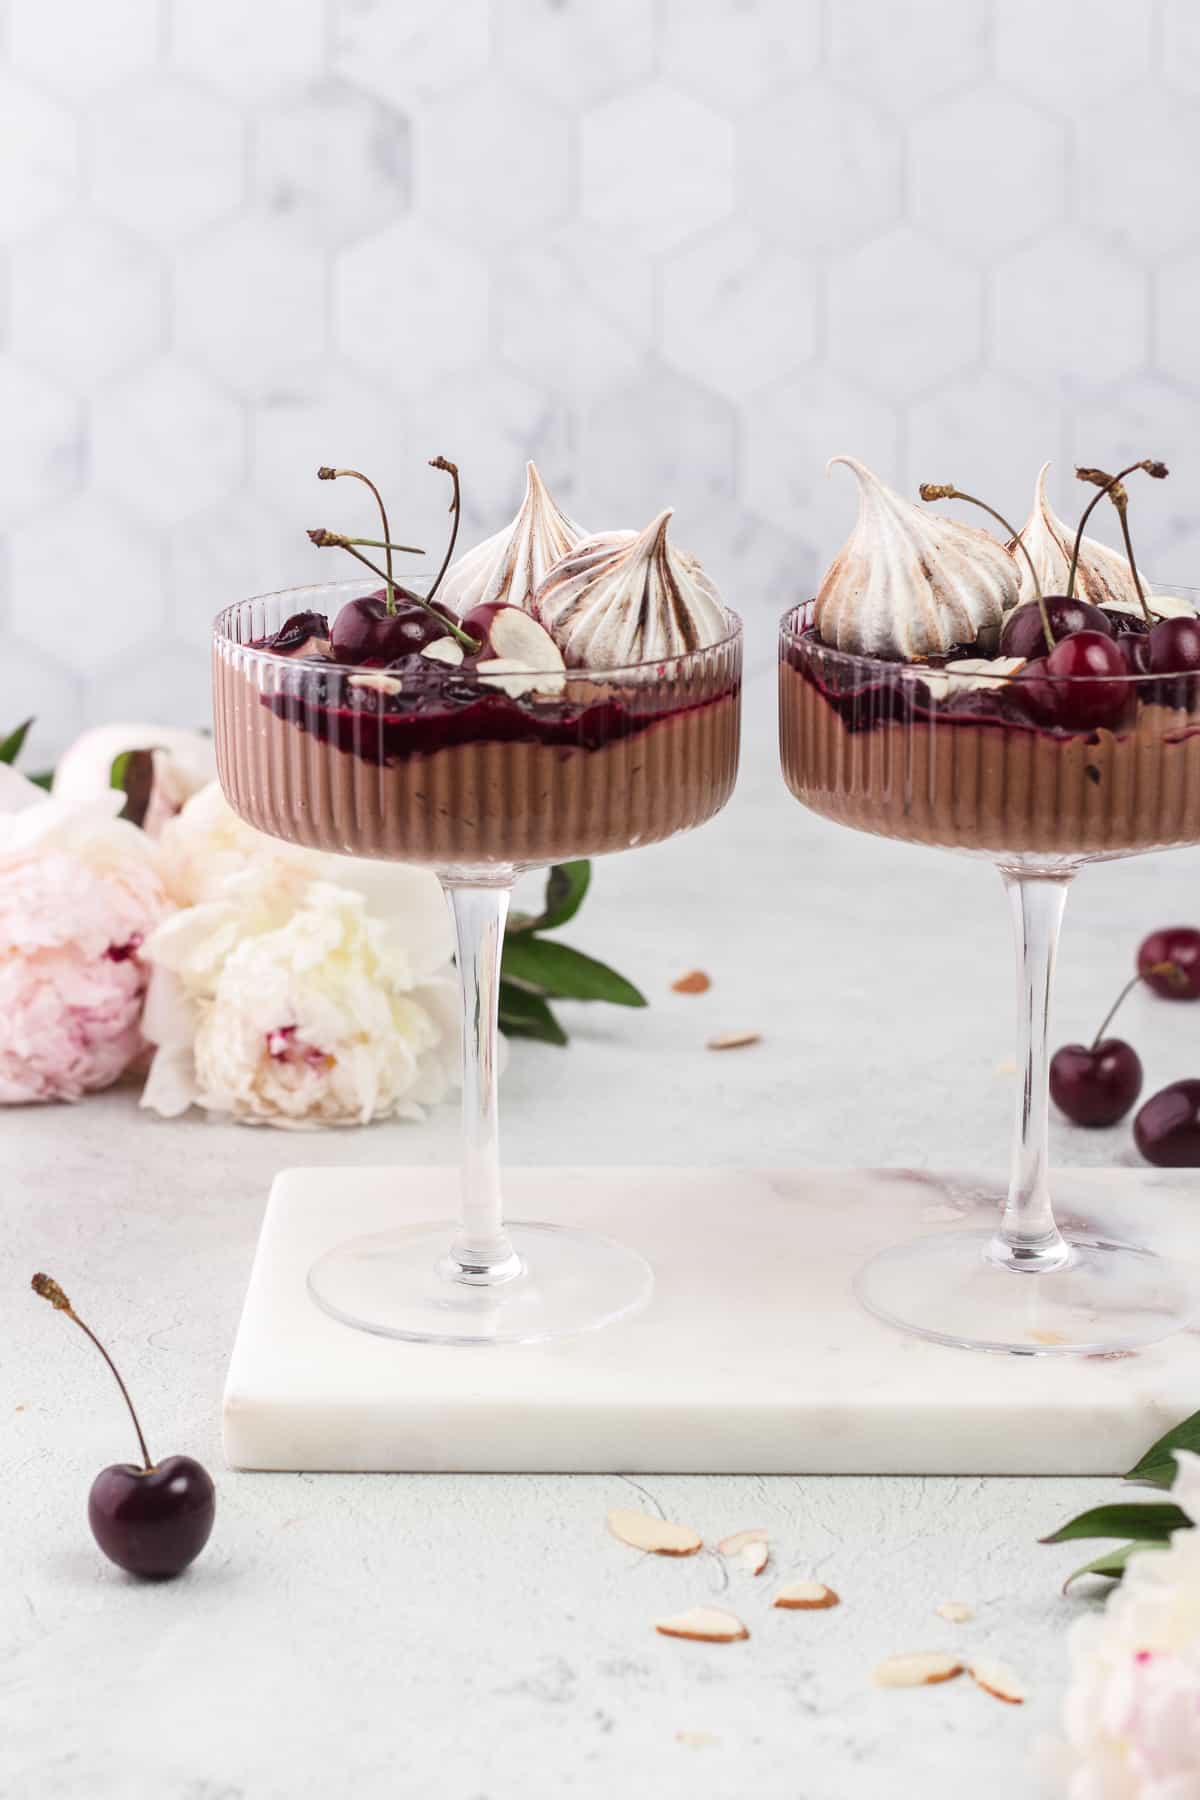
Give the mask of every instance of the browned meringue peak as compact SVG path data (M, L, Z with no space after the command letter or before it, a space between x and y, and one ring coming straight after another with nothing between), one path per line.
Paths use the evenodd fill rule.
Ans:
M459 557L448 570L438 590L438 601L462 616L479 604L497 602L525 607L531 593L554 564L585 536L584 530L561 511L548 492L532 460L526 464L527 484L521 507L511 523Z
M531 609L555 638L568 664L596 669L617 667L689 653L721 641L728 627L726 612L717 590L694 557L671 544L666 530L673 511L667 508L643 532L623 531L605 533L583 540L557 563L534 594Z
M1032 511L1020 533L1044 594L1066 594L1075 531L1055 515L1046 495L1046 476L1050 463L1044 463L1039 472ZM1075 594L1095 605L1123 604L1141 616L1142 612L1137 587L1125 555L1086 535L1082 541L1075 582ZM1036 598L1030 570L1023 556L1016 556L1020 585L1020 601Z
M999 625L1004 611L1018 601L1019 575L1009 550L988 532L960 523L901 497L858 460L844 455L830 459L851 469L859 482L859 508L855 528L825 574L815 601L814 620L822 640L840 650L892 659L911 659L944 653L955 645L972 643Z

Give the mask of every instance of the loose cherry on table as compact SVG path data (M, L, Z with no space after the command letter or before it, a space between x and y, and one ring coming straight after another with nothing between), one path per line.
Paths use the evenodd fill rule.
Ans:
M1186 1079L1171 1084L1152 1096L1141 1108L1134 1123L1134 1136L1139 1151L1147 1161L1162 1167L1200 1167L1200 1080Z
M142 1467L130 1463L111 1465L98 1474L89 1494L88 1519L95 1540L108 1558L129 1573L151 1580L178 1576L203 1549L211 1533L215 1515L215 1487L205 1468L193 1458L177 1454L156 1464L151 1459L139 1421L122 1378L103 1344L78 1316L57 1281L39 1272L32 1279L33 1290L72 1320L95 1344L116 1380L131 1415L143 1460Z
M1070 1044L1058 1049L1050 1064L1050 1091L1055 1104L1073 1123L1090 1128L1108 1127L1118 1122L1134 1105L1143 1087L1143 1064L1130 1044L1117 1038L1099 1038L1090 1045Z
M1157 929L1146 937L1138 951L1137 964L1140 977L1161 997L1172 1000L1194 1000L1200 998L1200 929L1188 925Z

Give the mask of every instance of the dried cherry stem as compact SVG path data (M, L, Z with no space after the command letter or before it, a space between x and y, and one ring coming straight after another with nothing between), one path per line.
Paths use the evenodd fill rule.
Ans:
M392 571L392 554L390 526L382 497L377 487L365 474L353 469L339 469L321 465L317 472L319 480L334 480L341 477L353 478L364 484L373 495L381 516L383 531L383 543L386 555L386 610L390 615L396 611L395 592Z
M1101 469L1077 467L1075 476L1079 479L1097 484L1099 490L1089 503L1081 516L1074 541L1066 591L1067 598L1072 598L1085 527L1092 512L1106 494L1111 498L1120 519L1128 560L1146 621L1151 626L1154 622L1136 566L1126 517L1128 497L1122 485L1124 478L1132 472L1144 471L1154 479L1165 479L1169 472L1165 463L1154 459L1141 459L1111 476Z
M116 1381L130 1414L139 1443L145 1471L150 1473L154 1467L136 1411L124 1382L108 1351L93 1331L76 1313L61 1287L54 1279L40 1272L32 1276L31 1285L34 1292L48 1301L57 1310L66 1314L92 1342L106 1362Z
M316 547L333 547L342 548L377 576L386 581L387 577L377 564L354 547L360 540L353 540L321 528L308 530L307 536ZM444 628L446 634L454 637L468 654L474 654L481 648L480 643L464 630L451 618L431 605L428 597L403 588L404 595L430 612Z
M429 466L442 470L450 474L454 486L449 510L453 515L451 534L441 566L429 590L428 599L433 598L444 576L452 558L458 533L461 514L461 494L459 473L456 465L440 455L430 460Z
M1128 995L1149 975L1163 976L1171 980L1186 980L1177 964L1168 960L1152 965L1144 971L1139 971L1123 986L1109 1011L1105 1016L1092 1041L1090 1049L1095 1051Z
M1011 523L986 502L949 484L924 483L919 490L921 498L927 502L942 499L956 499L974 505L987 513L1003 527L1010 539L1019 546L1028 566L1048 648L1052 651L1056 644L1043 594L1034 564L1020 533L1014 530Z

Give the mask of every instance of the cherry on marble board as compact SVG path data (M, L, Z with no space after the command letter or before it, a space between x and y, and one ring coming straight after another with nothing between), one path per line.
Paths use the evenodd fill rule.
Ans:
M1148 1099L1137 1114L1134 1126L1135 1141L1142 1156L1157 1167L1200 1167L1200 1080L1185 1079L1170 1084Z

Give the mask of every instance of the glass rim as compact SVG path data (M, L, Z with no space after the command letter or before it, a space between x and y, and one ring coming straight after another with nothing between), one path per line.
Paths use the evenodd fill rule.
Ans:
M298 600L292 611L306 610L304 600L315 595L340 596L344 601L378 592L380 580L350 579L345 581L316 583L268 591L228 604L214 616L211 627L213 640L263 664L344 676L390 674L389 670L376 665L334 662L311 663L238 640L226 627L226 622L250 607L286 597ZM595 668L578 666L521 670L528 675L592 681L619 680L652 671L662 675L741 643L744 629L741 615L722 601L727 628L724 635L712 643L664 657L647 658L633 663ZM434 578L431 573L404 571L393 574L394 585L429 585ZM435 659L428 659L432 667L450 667L465 679L476 678L489 687L496 685L488 675L454 665L437 665ZM402 671L396 671L392 678L403 680Z
M781 640L790 648L811 647L832 664L846 670L861 670L869 680L897 679L920 682L932 677L938 682L965 683L975 688L982 684L1007 685L1020 677L1020 669L1008 674L983 670L954 670L938 664L909 662L841 650L820 640L805 646L815 629L810 615L816 601L810 599L788 609L781 617L779 627ZM1059 686L1105 683L1151 684L1200 678L1200 669L1171 672L1131 672L1073 675L1054 674L1039 669L1036 679ZM1170 588L1159 587L1148 595L1152 602L1155 593L1195 597L1198 603L1197 615L1200 622L1200 589L1178 586ZM807 618L801 626L796 623L805 614ZM1022 659L1022 666L1035 659Z

